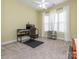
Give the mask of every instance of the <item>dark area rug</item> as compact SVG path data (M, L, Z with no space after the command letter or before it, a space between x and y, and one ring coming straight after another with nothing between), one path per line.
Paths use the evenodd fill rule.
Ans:
M35 48L40 45L44 43L44 42L39 41L35 40L30 40L23 42L23 43L33 48Z

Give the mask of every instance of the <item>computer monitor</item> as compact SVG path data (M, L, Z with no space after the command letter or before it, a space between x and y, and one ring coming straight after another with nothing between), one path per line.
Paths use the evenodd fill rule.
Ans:
M33 26L31 24L26 24L26 29L29 29Z

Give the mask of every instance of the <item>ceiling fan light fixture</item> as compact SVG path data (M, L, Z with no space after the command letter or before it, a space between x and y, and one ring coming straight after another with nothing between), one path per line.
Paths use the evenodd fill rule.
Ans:
M44 0L40 1L42 2L36 1L34 2L40 5L37 6L43 9L47 9L47 5L50 4Z
M47 8L44 4L42 5L38 5L39 7L43 9L47 9Z

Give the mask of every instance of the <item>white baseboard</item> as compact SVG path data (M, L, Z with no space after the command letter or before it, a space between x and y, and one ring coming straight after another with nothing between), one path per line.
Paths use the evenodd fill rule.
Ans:
M57 37L59 38L56 39L64 40L64 38Z
M17 42L17 39L13 39L15 40L11 40L6 42L1 42L1 45L4 45L12 43ZM28 40L29 39L28 35L27 37L22 37L22 42L24 40ZM18 40L20 39L19 37Z
M12 41L2 42L1 41L1 45L4 45L12 43L17 42L17 40L10 40ZM64 38L59 38L57 39L64 40L65 42ZM46 37L41 37L44 38L48 38ZM26 39L21 39L24 40ZM28 38L27 39L28 41Z
M71 40L66 40L63 38L58 37L58 39L66 41L70 41Z
M1 45L2 45L11 44L9 43L17 42L17 40L10 40L12 41L2 42L1 41Z

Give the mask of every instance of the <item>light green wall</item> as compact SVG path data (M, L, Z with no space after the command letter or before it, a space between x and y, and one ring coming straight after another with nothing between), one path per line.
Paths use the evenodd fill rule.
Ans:
M69 7L70 11L69 14L70 12L70 35L72 38L76 38L77 36L77 4L76 6L77 2L76 0L70 0L68 1L67 1L55 6L48 9L47 10L48 11L54 11L52 10L57 9L63 7L67 5L69 5L70 9ZM44 11L46 11L44 10L42 11L41 11L40 15L43 15L41 13ZM40 21L41 23L42 21L41 17L40 19L39 17ZM41 25L43 23L38 24ZM38 20L38 22L39 22L39 21ZM45 34L44 33L44 35L45 35Z
M42 33L42 19L41 21L42 17L41 12L39 11L37 11L37 27L39 30L39 34L41 37Z
M33 9L26 5L19 3L19 1L17 0L2 0L1 3L1 41L3 42L12 41L10 40L15 40L16 38L16 30L18 29L25 28L26 25L28 21L32 24L35 24L37 27L36 19L37 21L37 12Z
M71 0L70 5L70 18L71 24L70 22L71 28L71 37L75 38L73 37L77 38L77 0Z
M16 39L16 29L23 28L25 28L25 26L28 21L33 24L35 24L38 29L39 29L40 33L41 36L42 30L41 32L42 26L42 18L41 11L36 11L28 6L26 5L24 5L17 2L19 1L15 0L1 0L1 41L4 42ZM71 37L76 37L77 35L77 25L76 27L77 21L77 17L76 19L77 15L77 10L76 12L77 7L77 5L76 7L77 1L75 0L70 0L70 2L65 2L54 7L49 8L48 11L54 10L54 9L58 8L63 7L67 4L69 4L70 8L70 25Z

